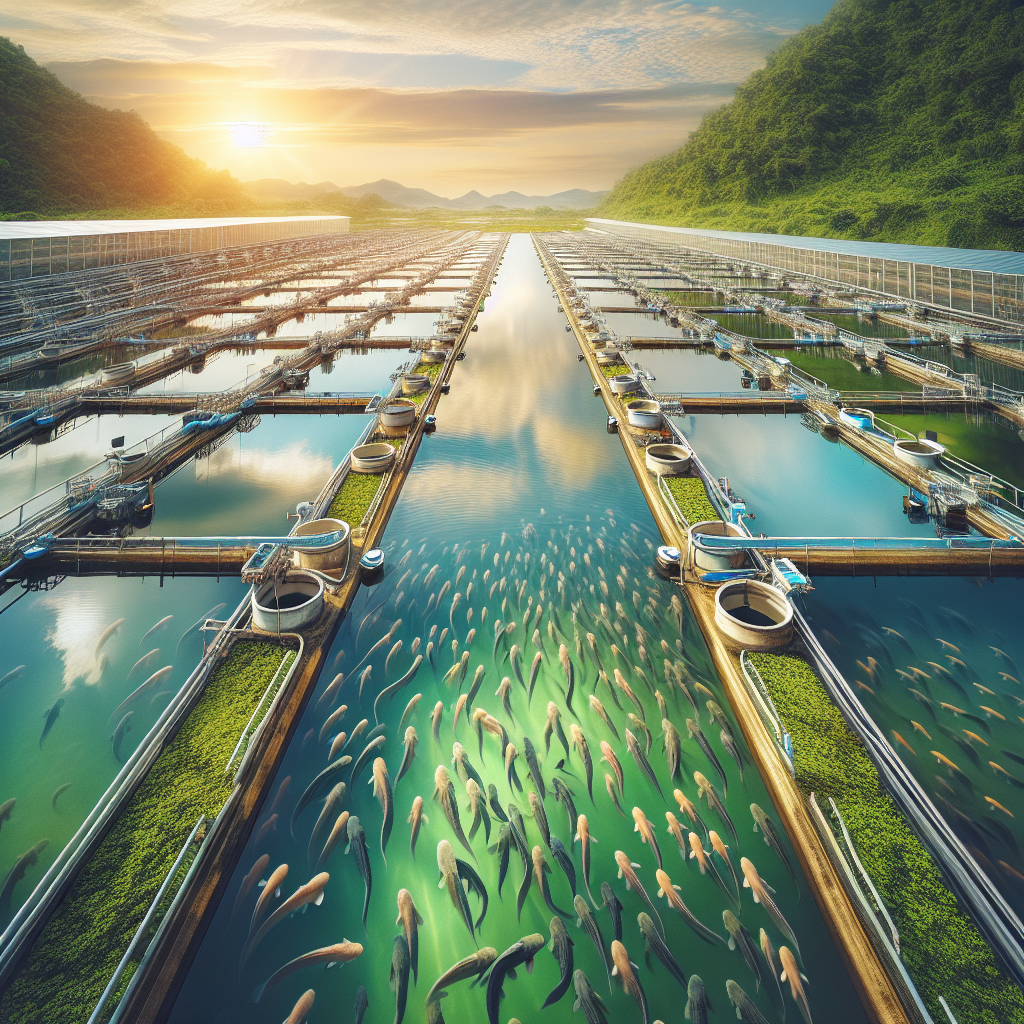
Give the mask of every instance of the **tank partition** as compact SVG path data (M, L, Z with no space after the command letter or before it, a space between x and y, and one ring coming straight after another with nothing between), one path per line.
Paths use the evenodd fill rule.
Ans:
M157 758L125 808L100 843L41 932L0 999L0 1018L15 1021L85 1021L92 1013L200 815L217 816L225 806L235 784L228 769L236 743L286 659L293 660L295 654L272 642L238 640L210 679L191 713Z
M876 767L806 660L793 654L761 653L748 656L765 686L782 723L792 739L795 780L804 795L834 801L852 839L854 849L877 888L899 932L901 956L928 1009L937 1020L948 1019L938 1000L942 995L958 1020L994 1024L1024 1021L1024 995L1001 971L995 956L969 918L959 908L940 871L883 786Z

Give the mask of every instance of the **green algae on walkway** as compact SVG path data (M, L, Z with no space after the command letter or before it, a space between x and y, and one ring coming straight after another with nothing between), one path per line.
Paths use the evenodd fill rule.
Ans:
M903 962L935 1020L946 1017L937 997L944 996L958 1020L981 1024L1021 1024L1024 1020L1024 996L1000 971L992 951L957 904L933 861L882 786L877 770L805 659L788 655L750 654L750 658L793 740L796 783L805 794L814 793L822 802L831 796L840 810L862 863L883 897L900 933Z
M282 648L275 643L246 641L237 643L227 660L217 669L195 707L169 746L161 753L123 813L83 869L0 1001L0 1021L33 1024L48 1021L72 1024L87 1021L178 854L201 815L215 817L231 793L233 782L225 767L237 741L271 679L282 664Z
M698 477L687 477L678 476L663 478L680 511L688 524L708 521L719 520L720 516L709 499L703 480Z

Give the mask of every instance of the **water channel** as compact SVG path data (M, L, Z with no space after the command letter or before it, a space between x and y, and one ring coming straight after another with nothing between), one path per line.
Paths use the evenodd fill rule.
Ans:
M481 829L463 850L432 795L437 766L449 768L464 829L471 830L466 791L452 764L452 741L459 740L485 784L494 783L503 809L512 798L525 816L527 845L544 853L553 905L569 911L573 892L531 817L527 794L533 787L521 754L515 765L524 793L508 782L495 737L484 732L481 747L465 713L453 732L453 707L481 665L482 679L473 702L506 724L518 750L531 737L547 784L546 814L552 832L572 854L579 892L586 898L578 845L551 788L556 776L572 793L577 810L588 815L595 839L590 884L600 907L600 883L609 882L622 905L623 938L649 999L651 1020L680 1021L686 992L655 959L646 967L636 915L649 910L616 876L615 850L625 851L659 911L668 944L686 976L699 973L721 1017L728 1007L724 981L736 979L772 1022L783 1020L769 981L759 991L738 950L702 940L656 897L653 855L634 831L630 810L639 805L653 823L668 872L694 916L724 938L723 911L734 910L755 940L763 926L776 947L787 940L744 890L739 904L679 853L665 823L675 785L696 801L693 771L704 771L722 794L722 781L684 726L696 712L679 691L668 697L670 717L684 735L682 778L671 782L660 745L655 687L666 693L661 640L688 677L703 728L729 783L725 803L739 838L706 806L703 819L729 844L733 865L746 855L777 890L777 902L798 935L806 976L822 980L809 995L817 1020L862 1021L855 993L814 901L752 829L752 801L776 816L735 724L731 726L746 760L743 779L721 745L697 681L728 709L701 637L687 612L680 627L670 609L671 588L650 572L651 549L659 537L616 438L604 432L604 408L596 398L528 237L515 235L448 396L438 407L439 431L424 441L385 535L390 572L381 584L361 591L326 660L325 672L303 713L236 869L171 1015L173 1021L281 1021L304 989L312 987L327 1017L350 1017L359 986L366 986L372 1020L391 1017L395 998L389 987L397 893L408 888L419 912L419 983L410 987L407 1020L422 1020L425 994L439 974L480 945L501 951L532 931L548 938L551 913L533 882L518 920L515 906L524 866L514 850L499 898L499 863ZM409 686L379 707L394 798L394 828L383 861L380 811L364 771L340 805L361 819L373 880L366 928L361 921L365 885L343 840L321 867L332 875L321 904L276 925L240 969L255 890L231 916L242 878L261 854L290 867L282 898L313 876L325 834L307 852L320 800L291 820L300 794L326 763L332 736L370 720L348 752L357 755L375 721L373 695L412 666L415 637L422 655L430 638L437 671L425 660ZM611 639L618 653L655 740L650 758L663 798L587 703L599 673L584 634L597 634L597 656L610 675L617 658ZM534 972L506 982L500 1019L572 1021L572 991L541 1014L541 1005L559 980L557 961L541 949ZM487 914L474 940L438 880L435 850L441 839L477 869L490 896ZM343 968L298 972L252 1003L254 989L289 959L346 937L364 944L363 955ZM579 966L618 1019L640 1020L638 1008L617 984L612 995L597 950L567 912L565 921ZM556 734L546 751L543 733L550 700L558 708L565 733L578 717L595 762L592 803L579 757L564 750ZM442 1004L448 1021L485 1020L483 992L460 982ZM600 741L608 740L625 773L621 818L605 787ZM542 657L532 704L515 677L507 645L518 645L525 679L537 648L530 639L537 620ZM361 659L398 617L403 648L386 665L387 646L369 659L370 674L360 699ZM411 767L399 783L404 707L417 691L423 696L408 718L420 740ZM597 681L597 693L621 738L626 727L644 735L625 715L638 710ZM559 627L575 669L575 700L569 712L558 655ZM452 636L468 655L466 680L449 685L443 678L453 663ZM407 817L418 794L427 816L413 856ZM517 623L505 645L494 646L494 620ZM594 911L607 945L613 937L611 917L603 907ZM329 712L343 702L349 711L319 740ZM337 671L347 675L335 699L319 701ZM511 676L511 716L495 692ZM432 736L431 711L441 701L440 741ZM636 626L645 630L650 663L638 649ZM574 648L573 605L585 656ZM732 892L728 867L718 859L724 886ZM471 913L477 919L481 903L470 894Z

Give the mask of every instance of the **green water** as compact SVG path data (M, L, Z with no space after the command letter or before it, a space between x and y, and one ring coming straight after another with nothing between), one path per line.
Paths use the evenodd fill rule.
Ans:
M821 380L831 388L846 391L920 392L920 386L901 377L887 372L875 373L865 365L858 365L831 348L816 345L787 350L784 354L793 364Z
M898 340L909 338L908 332L903 328L876 318L862 317L855 314L842 314L814 313L813 317L832 323L838 327L863 337Z
M530 818L528 800L506 780L496 737L484 733L482 746L464 714L453 734L453 708L461 687L444 683L455 631L460 657L474 627L464 694L480 665L485 673L474 703L504 722L517 749L528 734L536 745L549 795L544 804L552 832L569 848L572 836L565 811L550 795L553 777L563 779L596 839L590 881L595 897L606 880L623 904L623 938L648 996L651 1020L681 1021L685 992L655 959L646 967L636 917L646 907L616 876L615 849L625 851L661 914L669 947L687 975L700 974L722 1021L731 1015L724 981L735 978L772 1022L783 1020L735 950L703 942L655 898L654 858L606 793L599 741L608 740L624 771L623 811L640 805L654 825L668 873L695 916L724 937L721 913L731 904L709 877L681 858L664 821L676 785L695 801L694 770L705 773L722 794L721 780L684 725L695 711L665 680L662 648L716 695L745 751L700 635L687 611L680 630L669 608L673 589L650 572L657 533L616 437L603 431L605 416L528 239L516 235L438 417L439 431L425 439L385 535L389 574L374 588L362 588L326 659L323 675L302 714L245 848L172 1012L172 1021L281 1021L304 989L316 990L316 1019L351 1019L357 988L367 986L371 1021L394 1019L394 996L388 988L398 890L408 888L421 915L418 985L410 986L406 1021L424 1021L424 995L441 972L476 948L444 889L437 888L436 846L444 838L480 872L489 893L489 907L476 941L503 951L524 935L548 932L551 916L534 883L518 921L514 904L524 870L515 851L499 898L498 869L482 831L472 840L473 858L460 847L433 796L435 768L449 767L467 834L471 822L464 788L451 764L453 740L461 742L485 782L496 785L503 808L513 799L525 815L528 846L540 845L553 872L548 877L555 906L571 910L572 891ZM306 851L320 801L300 815L293 840L288 826L300 793L326 764L333 729L317 741L332 706L349 707L336 728L350 730L364 717L374 724L373 695L410 668L416 636L420 653L448 627L433 669L426 660L408 686L379 708L387 739L382 749L394 790L394 829L383 861L380 850L381 812L364 773L343 802L364 826L374 882L366 929L360 921L364 888L352 856L339 844L324 867L331 875L322 904L276 925L240 973L239 960L257 891L250 892L234 922L230 915L242 878L261 854L290 868L281 896L287 896L314 875ZM803 882L798 888L754 828L748 805L754 801L778 818L749 759L743 780L721 745L701 694L690 688L700 705L700 724L728 779L726 803L739 839L703 806L707 827L719 830L735 865L747 855L777 891L777 902L799 938L815 1020L854 1022L865 1019L829 933ZM598 674L584 635L590 630L598 637L598 656L609 673L617 663L633 687L656 741L649 754L664 799L587 704ZM558 980L557 962L547 950L538 953L535 972L507 982L500 1020L574 1022L572 993L541 1013L541 1005ZM588 795L580 759L554 738L547 753L543 736L548 701L557 703L566 733L575 720L567 708L557 646L565 641L575 672L574 708L595 760L593 802ZM252 990L293 957L346 938L363 943L364 954L344 968L300 970L252 1004ZM523 624L541 602L542 662L530 706L501 645L492 657L495 619L517 623L508 641L521 647L524 678L537 650ZM576 960L617 1019L640 1020L636 1004L618 988L610 995L598 951L567 915ZM658 739L660 715L637 665L668 700L670 718L682 732L683 778L672 783ZM460 982L443 1003L445 1020L485 1021L484 993ZM407 701L416 692L423 696L408 719L420 738L412 768L395 786L403 752L398 725ZM399 617L402 647L386 670L388 644L369 659L371 674L359 699L360 660ZM755 938L764 926L776 947L785 941L766 913L743 892L739 917ZM415 795L423 796L426 816L414 858L406 819ZM601 682L596 691L623 739L629 700L619 709ZM317 702L337 671L347 675L334 701ZM437 700L444 706L439 743L432 738L430 715ZM505 675L512 679L510 716L495 693ZM604 908L595 911L607 947L612 937L611 918ZM528 380L508 370L519 363L544 370ZM585 655L576 651L572 617L575 604ZM651 664L638 652L637 625L645 631ZM285 780L275 827L263 828ZM526 792L532 788L521 756L515 766ZM583 893L582 867L577 843L572 857ZM438 611L429 597L450 583ZM798 1012L786 995L789 1020ZM469 896L474 918L480 901ZM463 595L453 613L453 592Z
M714 313L712 317L722 328L747 337L770 339L781 339L792 340L794 336L792 329L784 325L772 322L765 316L757 313L743 314L736 314Z
M1019 824L1024 815L1024 765L1013 757L1024 757L1022 738L1024 706L1024 637L1020 623L1024 588L1021 580L919 579L844 580L819 578L805 601L819 637L895 749L1018 914L1024 913L1024 843ZM938 751L955 764L957 772L939 763L931 751ZM985 802L986 796L998 801L1006 812Z
M10 909L0 912L0 927L4 926L78 828L137 745L200 660L204 636L192 626L209 610L224 616L235 608L245 589L235 577L220 581L177 579L125 579L105 578L67 579L52 591L20 595L15 589L2 597L0 677L23 664L24 672L0 688L0 803L14 797L18 801L0 833L0 873L5 875L17 858L43 838L50 841L37 863L14 889ZM112 719L113 710L134 690L165 665L174 667L170 673ZM117 760L110 739L123 715L133 714ZM65 701L45 741L41 736L47 712L60 698ZM123 622L98 651L97 645L105 629L119 620ZM168 615L173 617L144 641L144 634ZM71 782L54 807L50 801L57 788ZM138 659L156 650L147 664L131 672Z

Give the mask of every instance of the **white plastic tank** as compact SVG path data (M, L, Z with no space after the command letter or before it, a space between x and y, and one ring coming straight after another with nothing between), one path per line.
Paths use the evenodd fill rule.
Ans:
M315 621L323 611L325 587L323 581L306 572L296 571L288 573L283 581L269 581L255 588L252 595L252 621L255 629L273 633L297 631Z

